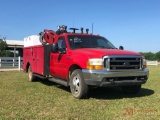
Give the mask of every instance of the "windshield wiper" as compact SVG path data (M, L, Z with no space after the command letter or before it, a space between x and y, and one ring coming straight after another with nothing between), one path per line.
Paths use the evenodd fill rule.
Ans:
M106 48L103 46L98 46L95 48Z
M117 49L115 48L109 47L111 48L107 48L110 49Z
M112 47L107 48L109 47L102 46L99 46L95 48L101 48L112 49L116 49Z
M82 46L78 46L75 48L86 48L88 47L84 46L80 45Z

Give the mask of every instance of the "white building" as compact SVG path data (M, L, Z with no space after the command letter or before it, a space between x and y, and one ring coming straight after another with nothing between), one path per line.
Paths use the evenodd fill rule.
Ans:
M22 57L23 56L23 52L22 49L23 51L24 42L21 40L5 40L8 46L7 45L7 50L13 50L14 52L14 57L16 54L15 55L16 51L18 51L20 56Z

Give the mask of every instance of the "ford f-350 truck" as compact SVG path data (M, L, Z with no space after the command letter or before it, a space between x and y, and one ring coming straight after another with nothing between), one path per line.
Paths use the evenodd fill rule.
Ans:
M85 33L82 27L80 32L76 33L77 28L70 28L73 32L67 32L67 27L63 25L64 26L59 26L57 31L47 30L46 29L38 35L34 35L24 38L23 61L23 70L29 73L29 81L35 81L36 77L45 78L51 81L58 83L62 85L69 86L72 94L76 98L81 99L86 97L89 91L90 86L102 87L113 86L120 86L125 93L136 93L140 91L142 84L146 83L147 79L148 79L149 71L146 67L146 61L144 57L139 54L140 53L124 50L122 46L118 49L109 41L105 38L99 35L88 34L88 28Z

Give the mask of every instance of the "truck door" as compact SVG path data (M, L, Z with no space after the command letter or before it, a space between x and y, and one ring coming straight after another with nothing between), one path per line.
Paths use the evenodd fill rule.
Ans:
M41 75L45 74L42 72L44 72L43 68L44 70L44 56L45 58L44 51L44 47L43 46L40 46L36 47L36 72L39 74L43 74Z
M61 53L59 52L51 54L51 57L50 66L51 64L50 68L51 66L50 70L53 76L59 78L63 79L67 79L67 77L68 71L67 73L68 64L67 53L66 46L66 42L64 37L59 37L58 42L57 40L58 48L58 49L62 49L62 48L66 50L66 53Z
M36 72L35 73L37 72L37 63L36 59L37 55L35 54L37 54L36 47L32 47L34 48L30 48L30 52L31 54L30 55L31 59L30 63L31 61L32 72Z

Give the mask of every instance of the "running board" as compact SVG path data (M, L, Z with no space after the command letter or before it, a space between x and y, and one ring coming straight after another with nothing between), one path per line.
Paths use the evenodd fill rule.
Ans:
M51 77L53 78L48 78L48 80L53 82L66 86L70 86L67 84L67 80L63 80L58 78Z
M42 79L48 79L46 77L35 73L33 73L33 77L34 76L38 77Z

